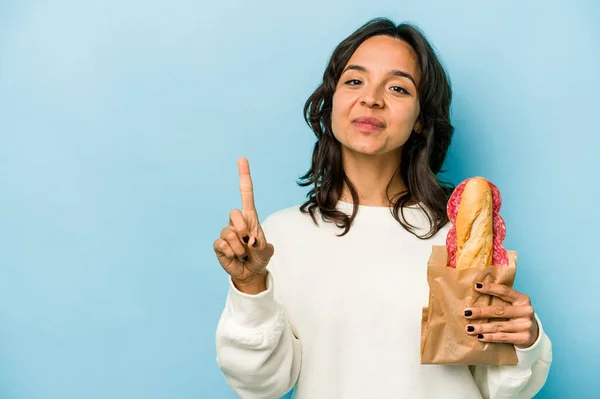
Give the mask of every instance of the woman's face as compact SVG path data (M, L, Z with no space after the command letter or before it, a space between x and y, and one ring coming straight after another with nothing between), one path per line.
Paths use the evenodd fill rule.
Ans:
M346 150L371 155L388 153L394 151L400 152L402 147L408 139L413 129L417 131L421 128L417 122L420 110L417 88L420 78L416 54L409 45L402 41L388 36L374 36L363 42L353 54L344 69L333 96L332 119L332 128L334 135Z

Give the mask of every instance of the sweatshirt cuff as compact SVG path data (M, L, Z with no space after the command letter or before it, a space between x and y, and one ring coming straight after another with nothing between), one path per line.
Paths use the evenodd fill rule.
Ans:
M227 301L227 311L230 319L239 325L252 330L261 330L272 325L278 314L278 304L274 301L273 279L272 275L268 271L266 283L266 290L258 294L247 294L240 291L236 288L230 276L229 277L229 293Z
M529 370L541 357L547 350L549 343L549 338L545 333L541 322L536 313L534 316L537 322L539 331L538 337L534 344L528 348L523 349L516 347L515 348L518 361L517 368Z

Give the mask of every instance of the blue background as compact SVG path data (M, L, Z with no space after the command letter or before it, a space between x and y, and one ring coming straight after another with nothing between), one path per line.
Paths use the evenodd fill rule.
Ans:
M454 86L453 119L457 131L446 167L454 183L473 175L484 175L499 186L505 200L502 214L508 224L506 247L520 252L517 288L529 294L554 344L554 364L540 398L589 398L600 392L598 334L598 152L600 119L600 3L593 1L482 2L478 1L304 1L300 2L186 1L1 1L0 6L0 398L234 398L215 362L214 332L227 292L226 276L215 259L212 245L232 209L240 206L236 160L241 155L250 159L260 217L303 201L305 193L294 181L308 169L314 137L302 120L302 104L316 86L334 46L371 17L384 16L421 25L438 50L449 71Z

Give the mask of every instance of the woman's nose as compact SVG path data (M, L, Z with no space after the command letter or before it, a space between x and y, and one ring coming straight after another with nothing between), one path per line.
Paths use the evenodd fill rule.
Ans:
M366 90L364 94L361 99L361 104L366 106L370 108L379 108L383 107L383 100L378 90Z

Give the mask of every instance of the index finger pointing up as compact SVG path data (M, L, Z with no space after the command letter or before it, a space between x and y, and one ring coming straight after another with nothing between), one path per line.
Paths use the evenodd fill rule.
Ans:
M240 181L240 190L242 202L242 212L255 212L255 207L252 182L250 174L250 170L248 160L243 157L238 159L238 165Z

